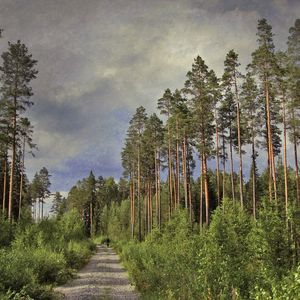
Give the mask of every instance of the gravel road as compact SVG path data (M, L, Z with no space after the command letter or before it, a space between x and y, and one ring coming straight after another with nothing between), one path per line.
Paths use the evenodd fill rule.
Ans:
M64 295L63 299L68 300L82 299L83 300L118 299L130 299L135 300L139 298L137 293L129 282L127 272L121 264L119 256L115 253L113 249L103 245L97 247L97 253L92 257L87 265L78 273L77 277L63 286L58 287L54 290Z

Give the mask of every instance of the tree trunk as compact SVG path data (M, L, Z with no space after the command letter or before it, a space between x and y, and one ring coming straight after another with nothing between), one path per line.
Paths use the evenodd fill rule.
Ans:
M17 99L15 95L14 99L13 116L13 125L12 130L13 128L12 148L12 156L10 174L10 179L9 194L8 213L8 218L11 224L12 222L12 215L13 197L14 177L16 154L16 147L17 149L16 140L16 136L17 116Z
M285 100L285 96L283 92L283 122L284 140L284 151L283 155L284 155L283 159L284 173L284 177L285 203L286 221L288 220L288 184L287 165L287 137L286 118L286 113Z
M236 71L234 71L234 78L235 92L237 107L237 120L238 140L238 144L239 164L239 182L240 200L241 206L243 209L243 170L242 151L241 140L240 121L240 102L238 90L237 86Z
M220 170L219 153L219 139L218 124L216 124L216 169L217 175L216 173L217 185L217 197L218 205L220 205ZM217 117L215 117L216 119L217 121Z
M187 158L186 141L186 137L184 137L183 144L183 163L182 161L183 167L183 171L184 189L184 197L185 209L188 209L188 197L187 180Z
M157 169L158 185L158 219L159 229L161 229L161 190L160 173L160 149L158 149L158 162Z
M157 154L157 150L156 148L154 154L155 160L155 209L156 221L156 225L159 226L159 219L158 196L158 169Z
M170 131L170 127L168 123L168 167L169 171L168 174L169 192L169 220L171 219L172 209L173 193L172 176L172 166L171 149L171 144Z
M5 154L4 159L4 166L3 171L4 169L3 177L4 175L3 182L3 197L2 202L3 208L2 206L3 216L4 216L6 204L6 194L7 178L7 157Z
M252 131L252 165L253 169L252 178L252 193L253 211L253 217L256 221L256 157L255 146L255 142L253 130Z
M91 200L90 203L90 236L93 237L93 204Z
M23 181L25 166L25 136L23 142L22 160L21 172L20 185L20 189L19 194L20 192L19 203L19 210L18 219L20 222L21 216L22 203L23 185Z
M199 217L200 229L202 229L203 223L203 155L201 158L201 165L200 182L200 198Z
M293 126L293 136L294 152L295 166L295 170L296 188L298 204L300 207L300 191L299 174L298 156L297 151L297 138L295 126ZM292 110L292 116L293 120L295 119L294 112L294 110Z
M222 144L223 160L223 183L222 190L223 188L222 195L222 199L226 198L225 197L225 187L226 171L226 154L225 141L225 137L223 134L222 140Z
M210 220L209 219L209 199L208 182L207 169L207 165L206 156L204 152L203 157L203 166L204 184L205 201L206 207L206 225L209 225Z
M138 197L138 238L140 242L142 240L141 223L141 196L140 198L141 186L140 169L140 150L138 147L138 183L137 181L138 186L137 187L138 191L137 195Z
M232 140L232 134L231 125L230 127L230 146L229 144L230 148L230 156L231 172L231 180L232 196L232 200L235 201L235 196L234 181L234 177L233 160L233 151L232 147L233 149Z
M177 201L177 205L179 208L180 202L180 163L179 146L179 135L178 120L176 120L176 175L177 183L176 181L177 189L176 193L177 195L176 197Z
M273 184L275 202L277 202L277 192L276 179L275 164L273 148L273 144L271 126L271 122L270 103L269 90L267 77L264 81L265 89L266 106L267 120L267 128L268 156L270 164L270 172ZM272 198L272 193L270 197Z

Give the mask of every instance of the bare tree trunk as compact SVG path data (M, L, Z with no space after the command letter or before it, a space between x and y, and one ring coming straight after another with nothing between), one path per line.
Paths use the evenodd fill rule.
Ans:
M283 155L284 155L283 159L284 173L284 178L285 196L285 206L286 218L286 222L288 219L288 184L287 165L287 137L286 118L286 113L285 100L285 96L283 92L283 122L284 140L284 151Z
M266 109L267 117L267 129L268 149L268 156L270 163L270 172L273 183L274 194L275 202L277 202L277 193L276 178L275 163L273 149L273 143L271 127L271 122L270 103L269 90L267 77L266 79L265 77L265 83L264 81L265 87ZM272 199L272 195L271 193L271 197Z
M3 177L4 175L3 182L3 193L2 206L3 204L2 208L3 214L4 216L6 204L6 193L7 177L7 158L5 154L4 159L4 166L3 171L4 169Z
M149 207L150 213L149 211L150 225L150 232L152 231L153 225L153 210L152 195L152 185L150 181L149 186Z
M173 194L172 177L172 163L171 152L171 148L170 127L168 123L168 167L169 171L168 174L169 192L169 220L171 219L172 209Z
M217 197L218 205L220 205L220 172L219 151L219 139L218 124L216 124L216 169L217 175L216 173L217 181ZM217 121L217 118L216 119Z
M138 238L140 242L142 239L141 222L141 186L140 169L140 150L138 147L138 180L137 184L138 194L137 192L138 200Z
M17 116L17 111L16 113L17 107L17 99L15 95L14 100L14 104L13 111L14 109L13 116L13 125L12 130L13 128L12 148L12 156L10 174L10 179L9 194L8 213L8 218L11 224L12 220L12 215L13 197L14 177L16 154L16 147L17 149L16 140L16 136Z
M256 221L256 159L255 144L254 135L252 130L252 164L253 168L252 179L252 193L253 211L253 216Z
M176 190L177 197L176 195L177 201L177 205L179 208L180 202L180 162L179 145L179 135L178 120L176 120L176 177L177 181L176 186L177 184L177 192Z
M158 149L158 164L157 169L158 175L157 173L158 181L158 221L159 227L161 230L161 190L160 173L160 149Z
M200 227L202 230L203 222L203 155L201 158L201 166L200 183L200 205L199 209L200 213L199 218Z
M184 189L184 197L185 209L188 209L188 197L187 180L187 158L186 141L186 137L184 137L183 144L183 163L182 161L183 167L183 171Z
M23 189L23 181L25 166L25 136L23 142L22 161L21 172L20 185L20 189L19 194L20 192L19 201L19 210L18 219L20 222L21 216L22 203Z
M238 90L237 85L236 72L234 72L234 77L235 93L237 105L237 120L238 140L238 144L239 164L239 182L240 200L241 206L243 209L243 167L242 152L241 139L240 120L240 102Z
M204 191L205 195L206 213L206 223L208 226L210 221L209 218L209 199L208 182L207 169L207 165L206 156L204 152L203 157L203 165L204 183Z
M189 207L189 211L190 221L192 222L193 220L192 215L193 211L192 200L191 181L190 180L190 168L188 163L187 170L188 176L187 181L188 197Z
M299 174L298 156L297 151L297 137L296 133L295 126L293 126L293 136L294 152L295 166L295 170L296 188L298 204L300 207L300 191ZM295 119L294 110L292 110L292 116L293 120Z
M222 144L223 160L223 177L222 196L223 200L225 197L225 186L226 170L226 154L225 141L225 137L223 136L222 140Z
M157 149L155 149L155 181L155 209L156 221L156 225L159 226L159 219L158 196L158 164L157 159L158 161L157 154Z
M93 237L93 204L91 200L90 205L90 236Z
M232 147L233 149L232 140L232 131L230 126L230 129L230 156L231 172L231 179L232 195L232 200L235 201L235 196L234 181L234 177L233 160L233 152Z

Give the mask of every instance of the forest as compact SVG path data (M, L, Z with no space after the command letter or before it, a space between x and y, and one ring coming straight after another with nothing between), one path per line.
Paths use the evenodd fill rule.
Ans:
M37 62L21 42L9 43L8 50L3 53L0 68L1 95L0 110L0 192L2 196L0 226L0 299L56 299L52 288L72 278L74 271L81 268L95 250L95 245L109 238L122 260L143 299L300 299L300 193L298 149L300 137L300 18L291 25L285 50L276 50L271 26L266 19L259 19L257 26L257 48L253 50L248 66L241 66L238 53L231 49L224 58L224 73L219 78L199 55L195 58L182 86L173 91L166 88L160 99L154 99L157 103L157 113L148 114L143 106L137 108L129 123L121 154L121 159L124 172L122 178L95 176L93 172L76 183L65 198L58 192L52 194L53 202L50 217L44 217L44 202L50 197L51 176L44 166L31 181L26 177L25 153L38 151L32 137L34 129L25 113L33 104L31 83L38 75Z

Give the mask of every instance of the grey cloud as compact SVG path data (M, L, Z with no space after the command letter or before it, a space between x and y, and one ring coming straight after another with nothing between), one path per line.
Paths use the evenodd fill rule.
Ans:
M297 1L285 0L250 1L234 0L225 1L217 0L184 0L180 1L162 0L118 0L114 1L104 0L0 0L0 25L5 29L4 36L0 41L0 51L6 49L8 40L14 41L20 39L25 43L38 61L39 75L33 84L35 104L30 113L36 128L34 135L40 149L35 159L28 158L27 163L28 174L33 174L39 168L45 165L53 172L54 187L66 190L64 186L69 186L71 181L81 177L90 168L95 167L97 174L121 176L120 154L129 119L137 106L143 105L151 112L155 110L157 100L166 88L181 88L184 84L186 72L190 69L194 57L198 54L202 56L208 65L221 75L223 68L223 61L227 51L233 48L238 52L243 66L249 62L251 52L256 46L256 20L267 13L274 28L277 45L284 48L289 27L300 14L300 6ZM73 178L66 181L67 176Z

